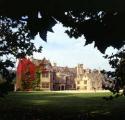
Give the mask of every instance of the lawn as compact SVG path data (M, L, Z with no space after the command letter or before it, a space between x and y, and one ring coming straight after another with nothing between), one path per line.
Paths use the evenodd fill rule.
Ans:
M116 99L108 101L107 101L101 98L107 95L108 97L110 93L66 93L46 92L16 92L14 93L10 93L7 97L3 98L0 98L0 120L125 120L125 114L124 116L125 110L125 97L120 97Z

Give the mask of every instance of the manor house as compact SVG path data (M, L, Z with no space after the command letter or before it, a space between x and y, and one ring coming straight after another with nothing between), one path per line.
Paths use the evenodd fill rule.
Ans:
M102 82L104 78L103 74L98 70L96 70L86 69L83 64L79 64L75 67L74 68L64 67L59 66L55 63L52 65L50 61L45 58L41 59L43 60L31 59L32 60L28 59L24 58L25 59L20 59L19 62L17 69L17 76L16 85L16 89L22 89L22 82L20 82L24 79L24 75L28 75L30 76L26 78L29 79L37 79L38 82L35 84L37 84L36 88L40 90L101 90L102 88ZM28 73L30 74L27 74Z

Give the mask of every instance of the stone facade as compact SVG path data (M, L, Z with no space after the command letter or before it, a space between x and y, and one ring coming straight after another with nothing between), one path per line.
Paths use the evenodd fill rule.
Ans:
M52 65L50 61L45 58L41 60L33 59L30 61L36 66L35 71L36 69L36 74L37 78L35 79L39 79L39 84L37 85L38 89L43 90L98 90L102 89L102 82L104 78L100 71L96 70L85 69L83 65L84 64L78 64L77 67L72 68L66 67L62 67L55 65L57 64ZM19 81L17 80L18 82L16 83L19 83ZM18 76L16 77L18 78Z
M104 79L104 76L100 72L99 70L95 70L85 69L83 66L83 64L79 64L77 67L77 74L75 79L76 85L76 90L101 90L102 88L102 83Z

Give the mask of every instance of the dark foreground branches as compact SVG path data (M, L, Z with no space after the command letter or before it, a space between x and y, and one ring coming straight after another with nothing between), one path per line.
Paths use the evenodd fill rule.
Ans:
M37 48L34 44L34 40L35 36L39 34L41 38L45 41L47 41L47 32L53 32L52 28L59 22L63 24L64 27L67 27L66 34L71 38L73 37L77 39L83 35L86 40L85 46L93 42L94 42L96 47L103 53L105 53L106 48L110 46L119 49L124 45L125 41L125 30L124 32L125 24L125 15L124 2L123 0L118 2L111 0L110 2L104 1L93 1L93 2L86 0L70 1L64 0L60 2L56 0L50 1L52 0L40 0L36 1L32 0L28 1L20 0L22 1L12 0L1 0L0 3L0 65L1 63L0 69L1 73L4 70L9 70L14 67L15 58L23 57L26 55L32 55L33 52L41 52L41 47ZM117 69L114 76L117 76L116 85L120 87L115 87L116 91L124 88L123 72L117 73ZM114 59L111 64L116 61Z
M107 79L107 84L105 84L104 83L103 88L106 89L110 90L113 94L113 96L110 96L109 99L111 99L116 98L121 96L125 96L125 49L123 48L121 49L116 53L109 56L110 55L106 55L105 58L109 60L109 63L114 70L115 71L108 71L110 72L103 71L103 73L107 75L108 81ZM108 98L104 98L107 99L108 101Z

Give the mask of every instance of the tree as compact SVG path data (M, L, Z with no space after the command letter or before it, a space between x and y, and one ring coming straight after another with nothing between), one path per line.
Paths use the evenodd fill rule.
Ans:
M38 52L40 52L42 47L41 46L37 49L34 45L32 40L33 40L29 34L30 34L28 29L26 27L26 23L25 21L17 20L13 20L7 17L2 17L1 15L0 20L0 53L0 74L2 74L3 78L5 78L7 81L4 83L0 85L0 89L7 88L2 86L8 84L8 86L12 84L11 83L14 77L14 75L13 74L13 78L11 73L12 71L13 66L14 68L15 58L25 57L23 56L27 55L32 55L33 51ZM1 96L3 96L1 92L0 95ZM6 92L7 94L7 91Z
M112 71L107 72L107 74L109 77L114 79L114 83L116 83L112 86L107 88L108 89L112 92L113 92L114 96L116 97L125 95L125 49L121 49L115 54L113 54L109 56L110 55L106 55L105 58L109 59L109 64L110 64L113 69L114 67L114 71L110 72ZM111 83L113 82L111 81L110 81ZM119 91L122 90L122 92Z
M47 32L52 31L52 27L56 24L56 20L62 23L65 27L69 27L69 29L65 32L71 37L79 38L82 35L84 35L86 39L86 44L91 44L94 40L95 44L95 48L96 46L100 51L104 53L105 49L111 45L112 46L119 49L124 43L125 34L123 29L125 28L125 22L124 24L125 16L124 2L123 0L119 1L112 1L114 0L109 1L101 0L102 1L96 0L97 1L79 0L73 0L75 1L67 0L69 1L65 0L60 1L56 0L50 1L52 0L38 0L36 1L32 0L28 1L21 0L20 2L15 0L2 0L0 3L0 13L2 16L6 16L16 20L22 20L27 22L27 26L30 31L32 37L33 37L39 33L42 39L46 41ZM38 12L41 16L42 17L38 17Z
M64 26L69 28L65 32L70 36L68 37L73 37L77 38L84 35L86 39L86 45L91 43L94 41L97 48L103 53L104 53L107 47L112 46L119 49L124 45L125 35L125 31L123 30L125 27L125 17L124 0L118 1L111 0L110 2L103 0L99 1L99 0L95 1L83 0L72 0L74 1L68 0L64 0L60 1L56 0L38 0L36 1L32 0L28 1L20 0L21 1L13 0L0 0L0 26L1 30L0 35L0 56L11 54L13 56L17 57L21 57L27 54L31 55L33 51L40 51L34 45L32 40L38 33L42 39L46 41L48 31L53 32L52 28L57 22L57 21L61 22ZM11 66L13 68L13 64L12 60L8 60L4 61L1 59L1 63L0 70L6 69Z

